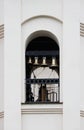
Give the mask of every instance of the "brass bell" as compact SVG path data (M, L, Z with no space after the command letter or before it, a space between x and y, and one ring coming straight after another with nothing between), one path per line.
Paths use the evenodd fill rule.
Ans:
M52 69L58 68L58 66L57 61L55 57L52 57L52 63L50 67Z
M28 64L32 64L32 60L30 56L29 59Z
M47 67L46 61L46 57L43 57L43 60L41 66L45 67L46 65Z
M37 67L38 63L38 57L35 57L35 60L34 65L36 65Z

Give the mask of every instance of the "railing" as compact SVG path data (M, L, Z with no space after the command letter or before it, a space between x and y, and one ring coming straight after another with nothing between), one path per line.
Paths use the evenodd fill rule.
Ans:
M26 79L26 102L31 103L55 103L60 102L60 92L59 79Z

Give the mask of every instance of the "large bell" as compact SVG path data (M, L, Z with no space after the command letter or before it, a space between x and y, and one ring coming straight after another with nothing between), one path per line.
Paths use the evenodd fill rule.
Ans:
M52 63L50 67L52 69L58 68L58 66L57 61L55 57L52 57Z
M28 64L32 64L32 60L30 56L29 59Z
M46 57L43 57L43 60L41 66L45 67L46 65L47 67L46 61Z
M38 57L35 57L35 61L34 64L35 66L39 65L38 62Z

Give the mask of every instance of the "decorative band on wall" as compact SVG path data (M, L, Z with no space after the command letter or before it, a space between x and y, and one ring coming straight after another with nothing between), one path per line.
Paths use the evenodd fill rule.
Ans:
M80 36L84 37L84 23L80 23Z
M22 109L21 112L23 114L63 114L63 109L61 108L38 108L30 109L24 108L26 109Z
M26 109L21 109L21 114L63 114L63 108L36 108L32 109L24 108ZM82 110L80 110L80 117L84 117L84 111Z
M84 117L84 110L80 110L80 116L83 117Z
M4 38L4 25L0 25L0 39Z
M21 114L63 114L63 109L61 108L40 108L34 109L36 108L32 109L30 109L24 108L26 109L21 109ZM83 117L84 117L84 110L80 110L80 116ZM0 112L0 118L3 118L4 116L4 112Z
M0 25L0 39L4 38L4 24L2 25ZM84 37L84 23L80 23L80 36Z
M4 116L4 112L0 112L0 118L3 118Z

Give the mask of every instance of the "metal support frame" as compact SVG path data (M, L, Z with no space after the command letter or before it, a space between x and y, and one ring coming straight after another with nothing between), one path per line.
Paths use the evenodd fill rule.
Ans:
M26 84L59 84L59 79L53 78L55 79L26 79Z
M31 56L31 57L35 56L33 57L38 56L38 57L45 56L50 57L50 56L54 57L53 56L57 57L55 56L59 56L59 51L27 51L26 54L26 56Z

